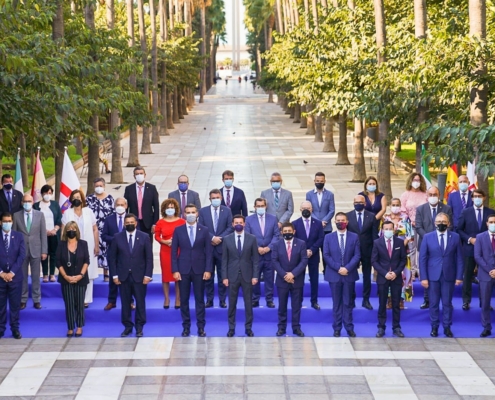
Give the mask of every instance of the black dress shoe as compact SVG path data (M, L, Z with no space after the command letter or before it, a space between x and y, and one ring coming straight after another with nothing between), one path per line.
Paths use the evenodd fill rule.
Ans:
M203 328L199 328L197 334L198 332L198 336L201 337L206 337L206 333L204 329Z
M235 330L231 329L230 328L227 334L227 337L233 337L235 334Z
M267 307L270 308L275 308L275 305L273 301L269 301L268 303L267 301Z
M190 336L190 329L188 328L184 328L181 335L182 337L186 337Z
M340 337L341 335L341 331L339 330L334 330L333 336L336 337Z
M34 308L40 310L42 308L40 302L35 302L34 304Z
M318 303L312 303L311 306L313 308L316 310L320 310L321 308Z
M362 303L362 307L367 309L368 310L373 310L373 308L369 301L370 300L364 300Z
M249 337L254 337L254 332L250 329L246 329L245 332L245 334Z
M213 301L207 301L205 304L205 308L212 308L213 306Z
M225 301L220 301L220 308L227 308L227 305Z
M304 332L301 329L297 329L293 331L293 334L299 337L303 337L305 336Z
M429 307L429 301L424 301L420 307L420 309L428 309Z
M347 331L348 336L351 337L356 337L356 335L354 331L352 330L348 330L350 331Z
M26 308L26 303L21 303L20 308L20 310L22 310Z
M22 335L19 330L13 330L12 333L13 338L16 339L21 339L22 337Z
M400 328L397 328L393 330L393 335L400 338L404 338L406 336L403 333Z
M253 301L252 303L252 307L254 308L259 307L259 301Z
M452 338L454 337L453 333L450 328L444 328L444 332L445 336L450 337L448 338Z
M430 333L430 336L433 337L438 337L438 327L434 328L433 327Z
M125 337L129 336L132 332L133 329L131 328L125 328L123 332L121 333L121 337Z
M137 330L136 333L136 337L143 337L143 330Z
M276 331L276 336L280 337L281 336L282 336L286 334L286 330L278 329L277 333Z
M470 309L470 304L468 303L464 303L463 302L462 309L466 311Z
M480 335L480 337L487 337L491 335L491 331L492 330L484 329Z
M385 334L385 330L381 328L379 328L376 334L377 339L378 338L382 338Z

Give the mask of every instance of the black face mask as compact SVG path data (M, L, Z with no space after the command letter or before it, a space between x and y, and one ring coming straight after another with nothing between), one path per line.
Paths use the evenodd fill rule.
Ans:
M323 189L325 184L323 183L315 183L315 186L318 190L322 190Z
M77 234L77 232L76 231L70 230L71 231L67 231L67 234L66 232L68 238L71 239L72 239L76 238Z
M74 199L72 202L72 204L74 207L78 207L82 205L82 201L78 199Z
M13 186L12 184L8 183L7 184L3 184L3 187L7 190L11 190Z
M283 234L284 239L288 241L292 240L294 236L294 234L292 233L287 233Z
M309 210L305 209L302 212L302 216L305 218L309 218L311 216L311 212Z
M446 231L448 227L447 224L444 224L440 223L436 225L437 230L440 232L444 232Z
M127 224L126 226L125 224L126 231L129 232L134 232L136 228L137 227L133 224Z

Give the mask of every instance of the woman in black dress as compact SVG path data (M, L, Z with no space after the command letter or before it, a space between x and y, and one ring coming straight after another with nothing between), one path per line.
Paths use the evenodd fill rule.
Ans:
M65 307L67 324L68 328L67 337L72 337L76 328L75 336L78 337L82 336L82 328L85 324L84 303L86 289L89 282L87 271L89 263L89 255L87 242L80 239L80 232L76 222L70 221L65 225L61 241L58 246L56 258L59 270L58 281L61 285Z

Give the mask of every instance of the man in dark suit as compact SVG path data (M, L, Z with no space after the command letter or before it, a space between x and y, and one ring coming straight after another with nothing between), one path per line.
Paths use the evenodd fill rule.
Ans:
M256 276L258 280L253 290L252 307L259 307L259 300L261 296L261 290L259 280L262 273L264 277L264 287L266 302L268 308L276 308L273 301L274 281L274 272L270 253L274 244L278 241L280 232L277 220L275 216L266 213L266 199L260 198L256 198L254 206L257 213L246 218L245 229L247 233L253 234L256 238L258 247L259 261L258 275Z
M350 337L355 337L353 318L352 314L354 298L355 282L359 279L358 268L361 257L360 251L359 236L351 232L347 229L348 223L348 219L345 213L340 212L336 214L335 219L337 230L325 236L324 243L324 256L327 267L325 271L325 280L329 282L332 295L333 305L333 321L334 337L341 337L342 324Z
M431 186L427 191L428 202L417 207L416 211L415 230L418 236L417 249L421 248L422 239L426 233L432 232L436 230L435 221L436 215L441 212L445 213L449 216L450 226L452 226L452 211L450 207L439 201L439 191L437 187ZM429 301L428 290L424 290L424 301L420 308L426 310L429 306Z
M0 190L0 213L6 212L10 212L12 215L17 212L22 210L22 203L23 193L13 188L13 179L12 175L8 174L4 174L1 179L2 179L2 190Z
M174 278L178 282L180 290L180 305L183 329L182 336L186 337L190 335L190 330L191 322L189 305L191 286L192 283L195 302L196 316L197 320L198 336L202 337L206 337L205 326L205 281L210 279L213 268L213 247L211 243L211 237L207 227L196 222L198 218L198 210L194 204L188 204L185 209L185 214L187 223L176 228L173 233L171 254L172 258L172 271Z
M1 232L2 236L2 244L0 244L0 338L4 336L7 322L7 303L9 307L9 317L12 334L15 339L21 339L22 337L19 328L19 318L21 299L23 276L22 265L25 258L25 251L23 235L17 232L12 231L13 217L11 213L7 212L2 212L1 219L2 228Z
M279 300L278 319L278 327L277 336L281 336L286 333L287 323L287 309L289 294L291 298L292 318L292 329L294 334L300 337L305 337L301 329L300 320L303 292L305 271L308 261L306 246L304 241L294 237L294 226L289 222L284 222L281 229L283 238L274 245L272 253L273 267L277 271L276 284L278 291Z
M457 231L461 238L464 261L464 272L462 293L463 299L463 310L469 310L472 297L472 283L476 266L476 262L474 256L474 247L477 235L487 230L487 224L488 216L495 213L495 211L487 207L483 207L486 196L483 190L479 189L475 189L472 193L474 207L466 207L461 213L458 224Z
M226 337L233 337L235 334L237 301L238 299L239 288L242 287L245 312L245 332L248 337L253 337L252 325L253 321L252 298L252 288L258 281L259 272L258 267L259 255L257 242L255 236L250 234L245 231L245 217L241 215L234 215L232 225L235 231L229 235L225 237L223 245L222 275L224 279L223 284L229 288L229 300L228 317L229 329Z
M488 231L477 235L474 247L474 254L475 260L478 266L478 276L480 287L480 295L482 312L481 313L481 319L483 330L479 337L487 337L491 335L492 328L490 310L491 312L491 300L493 289L495 285L495 214L490 214L487 221Z
M218 291L219 300L221 308L226 308L226 294L227 290L223 283L221 272L222 250L222 244L224 237L233 232L232 223L232 215L230 209L226 206L221 205L222 197L220 190L214 189L209 192L211 206L203 207L199 212L199 224L206 226L209 232L211 243L213 247L213 255L212 276L206 282L206 295L207 299L205 307L209 308L214 306L214 288L215 266L217 271Z
M448 337L454 337L451 330L453 309L452 300L454 286L462 283L463 269L463 261L460 237L457 233L448 230L450 223L448 215L444 213L439 213L436 217L435 222L437 230L426 234L423 239L419 255L419 266L420 270L421 284L424 288L429 290L430 304L430 317L432 328L430 335L433 337L438 337L438 330L440 322L439 317L439 305L441 300L443 310L442 323L444 330L444 334Z
M473 206L472 195L470 189L469 191L470 181L466 175L460 175L458 181L459 191L451 192L448 197L448 201L447 204L451 207L452 211L453 218L453 229L456 230L458 225L459 218L461 213L465 208Z
M139 230L149 235L152 244L155 225L160 217L160 207L158 193L155 185L145 182L146 173L143 167L138 166L134 168L134 176L137 183L129 185L125 188L124 198L127 200L128 206L128 212L137 216Z
M400 305L402 286L403 282L402 277L402 271L404 270L407 260L406 252L403 240L394 236L394 223L391 221L385 221L382 226L384 237L375 240L372 252L372 266L377 272L377 280L379 301L378 318L378 331L375 337L383 337L385 334L387 314L386 313L387 300L390 291L391 296L393 323L392 321L393 335L399 337L404 337L400 324Z
M147 286L152 279L153 269L153 257L151 241L148 234L136 230L138 222L137 217L133 214L126 214L124 221L125 230L115 235L110 248L108 260L109 264L111 277L116 285L120 286L121 308L121 319L125 328L121 335L122 337L126 337L130 335L135 327L137 337L143 337L143 327L146 322L146 300ZM136 302L136 308L135 323L132 322L131 309L131 303L133 295Z
M304 201L300 207L302 217L292 222L295 230L294 234L296 238L304 241L307 249L308 265L309 278L311 287L311 293L310 297L311 301L311 307L317 310L321 310L318 301L319 268L320 258L320 249L323 245L324 235L325 237L323 226L320 221L312 216L312 204L308 201Z
M168 198L173 198L179 203L180 207L180 217L186 220L185 211L185 207L189 204L194 204L199 211L201 208L201 204L198 192L189 189L189 181L188 176L184 175L180 175L178 178L178 190L173 191L168 194Z
M237 187L233 186L234 178L234 172L227 170L222 173L222 180L225 186L220 189L223 195L221 204L230 208L232 216L238 214L243 215L246 217L248 216L247 205L245 194L242 190Z
M348 221L347 230L358 235L360 247L360 257L363 279L363 297L362 306L371 311L373 308L369 300L371 293L371 256L374 240L378 239L379 224L379 220L376 219L374 214L364 209L365 205L365 198L361 195L354 196L354 210L346 213Z

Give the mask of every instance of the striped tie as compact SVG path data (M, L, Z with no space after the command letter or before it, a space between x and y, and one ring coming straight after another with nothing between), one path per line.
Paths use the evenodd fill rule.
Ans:
M345 251L344 238L344 234L340 234L340 243L341 257L341 261L342 267L344 264L344 257Z
M278 190L276 190L275 193L275 208L277 208L278 210L279 204L279 199Z
M466 208L467 205L466 200L466 193L462 193L461 200L463 210L465 208Z

